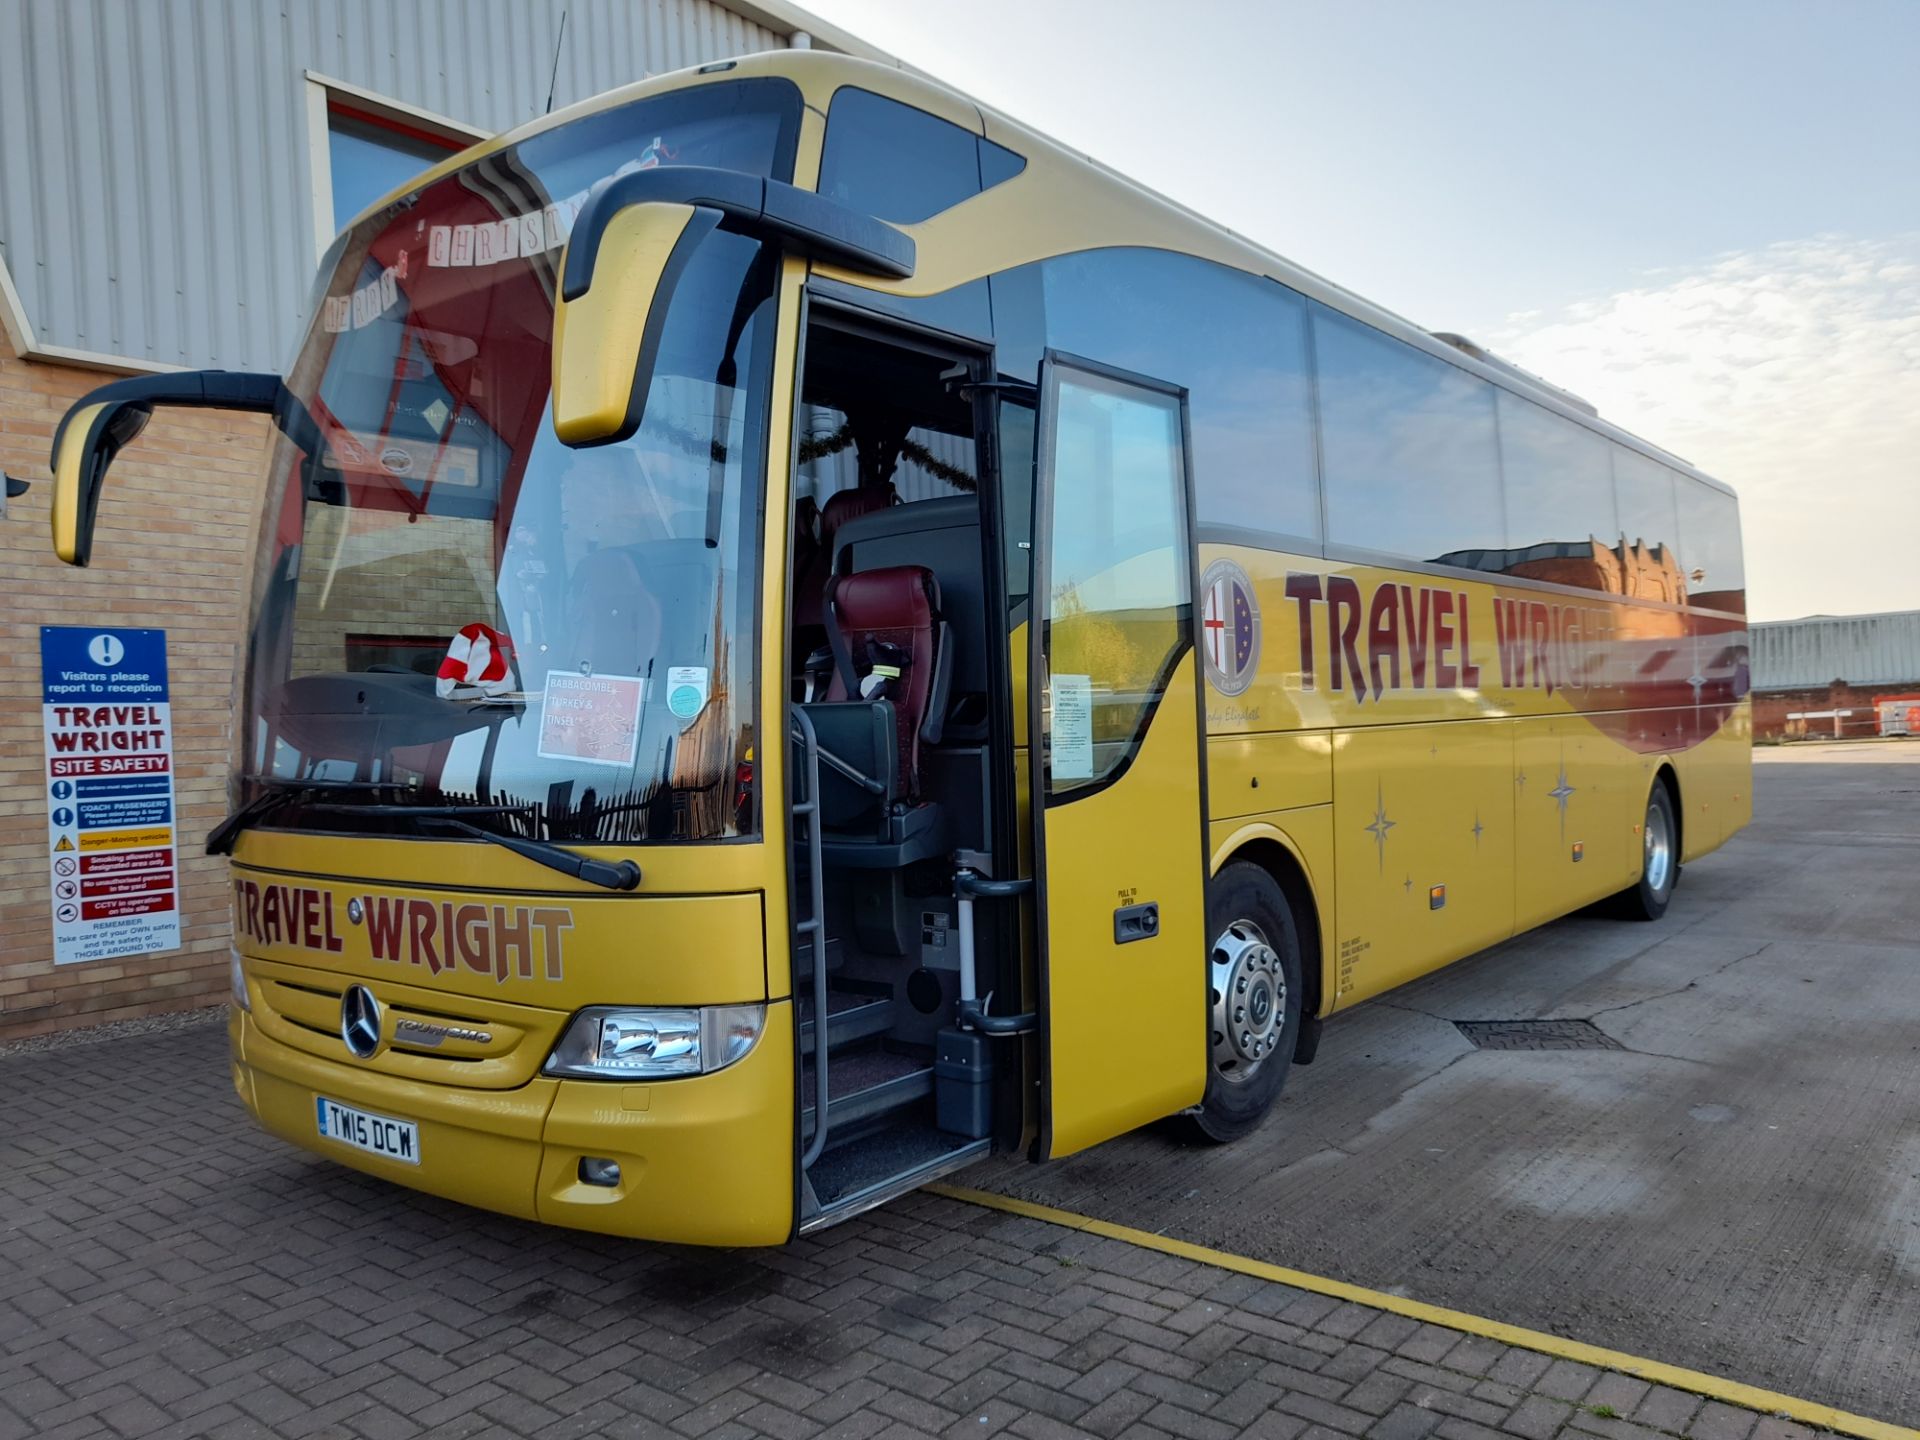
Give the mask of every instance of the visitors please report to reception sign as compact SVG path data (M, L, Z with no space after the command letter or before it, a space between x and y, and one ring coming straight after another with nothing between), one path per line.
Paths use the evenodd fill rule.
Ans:
M180 946L177 828L165 631L47 626L41 632L50 893L56 965L173 950Z

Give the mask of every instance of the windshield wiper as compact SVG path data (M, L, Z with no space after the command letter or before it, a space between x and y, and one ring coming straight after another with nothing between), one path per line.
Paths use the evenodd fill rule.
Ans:
M327 792L355 792L404 791L416 788L411 782L383 782L336 780L313 780L292 782L246 777L251 780L280 787L264 792L224 819L206 838L205 853L212 855L231 855L240 834L276 811L308 795Z
M382 807L385 812L416 815L429 825L450 829L502 846L529 860L553 870L608 889L626 891L636 889L642 877L640 867L630 858L611 863L590 858L555 843L493 832L454 817L459 814L489 813L514 807L453 806L423 807Z
M611 863L587 857L552 842L503 834L474 825L461 817L529 813L526 805L478 804L343 804L323 802L309 806L314 811L408 817L497 844L535 863L606 889L629 891L637 887L642 877L640 867L630 858ZM266 792L226 818L207 838L207 854L230 854L238 834L290 803L328 792L364 793L390 791L420 793L412 782L308 781L279 784L285 787Z

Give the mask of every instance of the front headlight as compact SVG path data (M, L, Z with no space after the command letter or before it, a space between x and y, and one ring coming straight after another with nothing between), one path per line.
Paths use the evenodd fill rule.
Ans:
M543 1074L578 1078L631 1079L666 1078L711 1073L737 1062L751 1052L765 1025L765 1005L735 1005L697 1008L588 1007L574 1016L543 1067Z
M230 946L230 987L232 1003L244 1011L251 1013L250 998L241 953L237 947Z

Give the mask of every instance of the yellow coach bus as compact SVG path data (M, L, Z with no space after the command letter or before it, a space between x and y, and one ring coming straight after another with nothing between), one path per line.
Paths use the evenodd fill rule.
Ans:
M1425 333L918 76L805 51L757 56L645 81L458 154L356 220L325 259L306 340L287 376L210 373L121 380L76 405L54 441L56 550L85 565L106 467L158 404L264 411L275 423L234 737L233 813L208 842L233 858L232 1082L263 1127L293 1144L402 1184L528 1219L667 1241L778 1244L997 1150L1058 1158L1163 1116L1224 1142L1254 1127L1334 1012L1593 901L1657 919L1681 871L1749 818L1749 717L1738 510L1729 490L1461 338Z

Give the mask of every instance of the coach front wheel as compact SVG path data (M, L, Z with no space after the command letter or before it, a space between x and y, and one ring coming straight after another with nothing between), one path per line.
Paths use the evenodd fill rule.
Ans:
M1215 1144L1235 1140L1255 1127L1279 1094L1291 1064L1300 1029L1303 986L1298 931L1284 893L1268 872L1254 863L1230 863L1210 883L1208 901L1208 933L1213 936L1208 957L1210 1064L1203 1103L1187 1117L1199 1137Z

